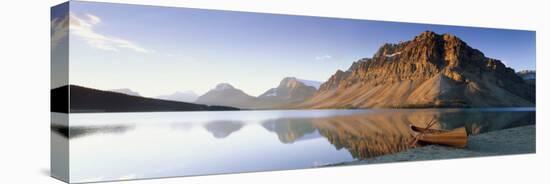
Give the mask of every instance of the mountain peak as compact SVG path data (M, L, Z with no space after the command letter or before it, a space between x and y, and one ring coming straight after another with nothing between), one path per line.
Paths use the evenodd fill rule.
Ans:
M439 34L433 31L428 30L426 31L425 31L414 37L413 41L425 40L442 39L446 40L449 39L457 39L459 38L450 33L447 33Z
M420 34L414 37L413 42L431 41L431 42L435 41L436 42L447 42L464 43L460 38L455 35L448 33L439 34L435 32L431 31L425 31Z
M283 83L294 81L297 81L297 78L295 77L287 77L283 78L284 79L280 82Z
M227 83L219 83L221 84L217 84L214 89L215 90L221 91L222 90L235 89L231 84Z
M430 37L433 36L437 36L438 34L433 31L427 30L418 35L421 37L424 36Z
M321 82L317 81L302 79L301 79L294 77L284 77L279 84L279 88L283 87L286 88L294 88L302 86L314 87L312 88L318 89L321 84Z
M260 99L271 102L271 103L280 105L289 103L300 102L312 96L316 92L318 84L314 81L298 79L295 77L285 77L280 83L278 87L270 89L257 97Z
M285 78L280 82L279 87L294 88L300 85L304 85L294 77L287 77Z
M221 83L217 84L215 88L198 97L195 102L201 104L214 105L227 106L243 108L249 108L253 107L256 102L255 98L247 94L241 90L227 83Z

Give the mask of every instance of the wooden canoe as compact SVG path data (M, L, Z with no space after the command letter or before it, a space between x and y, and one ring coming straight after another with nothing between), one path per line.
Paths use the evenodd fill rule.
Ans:
M418 142L426 144L435 144L463 148L467 145L467 133L465 127L463 127L452 130L429 129L418 127L410 124L410 128L413 134L418 140Z

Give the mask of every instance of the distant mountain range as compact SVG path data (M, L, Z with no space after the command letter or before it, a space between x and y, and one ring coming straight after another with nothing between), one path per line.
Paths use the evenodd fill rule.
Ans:
M536 83L536 72L533 70L523 70L518 72L517 71L517 76L518 75L524 79L527 83L531 85L535 85Z
M156 96L155 98L159 99L175 101L186 102L193 102L197 100L198 96L195 92L189 90L187 91L179 92L179 91L168 95L164 95Z
M132 89L126 88L122 88L118 89L112 89L107 91L110 91L120 93L126 94L132 96L142 96L137 92L130 90Z
M114 89L106 91L74 85L70 85L70 98L69 95L69 87L65 86L53 89L51 93L52 102L51 107L52 112L76 113L87 112L139 112L162 111L200 111L223 110L256 109L266 109L273 108L288 104L302 101L312 96L316 91L315 87L303 84L300 79L289 77L282 80L278 87L270 89L262 95L255 97L249 95L227 83L218 84L215 88L200 96L191 91L178 92L168 95L163 95L152 98L143 97L138 93L128 88ZM316 85L315 81L302 80L307 82L311 85ZM71 102L69 109L69 97Z
M385 44L376 52L372 58L365 58L353 63L347 71L336 71L327 82L323 83L313 97L294 107L298 108L405 108L428 107L498 107L521 106L535 106L535 87L526 83L526 81L515 73L513 69L507 67L499 60L486 57L481 51L472 48L456 36L449 34L440 35L427 30L409 41L401 42L397 44Z
M142 112L165 111L208 111L231 110L239 110L238 108L222 106L212 106L197 104L164 100L134 96L116 92L109 91L105 91L89 88L73 85L52 89L51 94L52 102L51 111L54 112L74 113L85 112ZM70 105L67 100L68 98L70 102Z
M72 85L70 92L71 112L121 112L144 111L215 110L258 109L317 109L382 108L427 108L450 107L508 107L535 106L536 71L521 71L516 73L513 69L507 67L499 60L487 57L480 51L471 47L461 39L451 34L439 34L426 30L412 39L395 44L383 44L371 58L363 58L353 63L346 71L338 70L324 83L290 77L283 78L278 85L255 97L227 83L220 83L204 94L199 96L192 91L178 92L153 98L144 98L138 93L126 88L104 91ZM52 90L52 109L62 112L68 103L67 97L68 93L67 86ZM215 136L227 136L217 132ZM288 140L292 141L291 135L287 135Z
M401 42L397 44L385 44L370 58L364 58L353 63L347 71L338 70L325 82L320 85L313 81L307 81L289 77L283 79L277 87L268 90L259 96L254 97L228 84L223 84L223 89L219 86L198 98L197 103L224 105L250 109L294 109L373 108L419 108L442 107L502 107L535 106L535 76L534 71L524 71L515 73L513 69L507 67L499 60L487 57L480 51L471 47L459 38L450 34L438 34L431 31L426 31L408 41Z
M248 109L261 109L282 108L289 105L301 102L313 96L317 90L314 86L321 83L313 81L301 80L294 77L286 77L281 81L277 87L268 90L257 97L251 96L227 83L223 83L219 84L213 89L201 96L195 101L196 103L229 106ZM310 85L306 85L304 82L308 83Z

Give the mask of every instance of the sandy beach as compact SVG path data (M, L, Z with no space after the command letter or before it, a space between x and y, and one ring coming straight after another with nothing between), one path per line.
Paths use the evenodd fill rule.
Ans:
M394 154L381 156L359 161L337 164L334 165L353 165L364 164L383 163L405 161L412 161L431 160L457 158L503 155L535 153L536 151L536 130L535 125L528 125L530 126L525 126L507 129L485 133L469 137L467 148L462 149L433 145L426 146L412 149L402 152Z

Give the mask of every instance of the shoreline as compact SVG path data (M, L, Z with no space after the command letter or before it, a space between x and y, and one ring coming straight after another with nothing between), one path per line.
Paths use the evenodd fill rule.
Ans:
M409 161L418 161L463 158L508 155L523 154L536 153L536 125L526 125L528 126L523 126L484 133L468 137L468 145L464 149L434 145L430 145L411 149L402 152L375 157L363 160L326 165L329 166L354 165L359 165L385 163L391 163Z
M300 109L248 109L226 110L167 110L145 111L115 111L93 110L73 110L69 112L64 112L50 111L51 113L74 114L88 114L111 113L148 113L181 112L251 112L274 111L307 111L311 110L318 111L330 111L339 110L344 111L349 110L360 111L373 110L380 111L403 110L409 110L413 111L418 110L454 110L458 109L463 110L486 110L491 111L504 110L529 111L535 111L537 107L527 106L513 106L509 107L437 107L415 108L354 108L350 109L338 108L322 108Z

